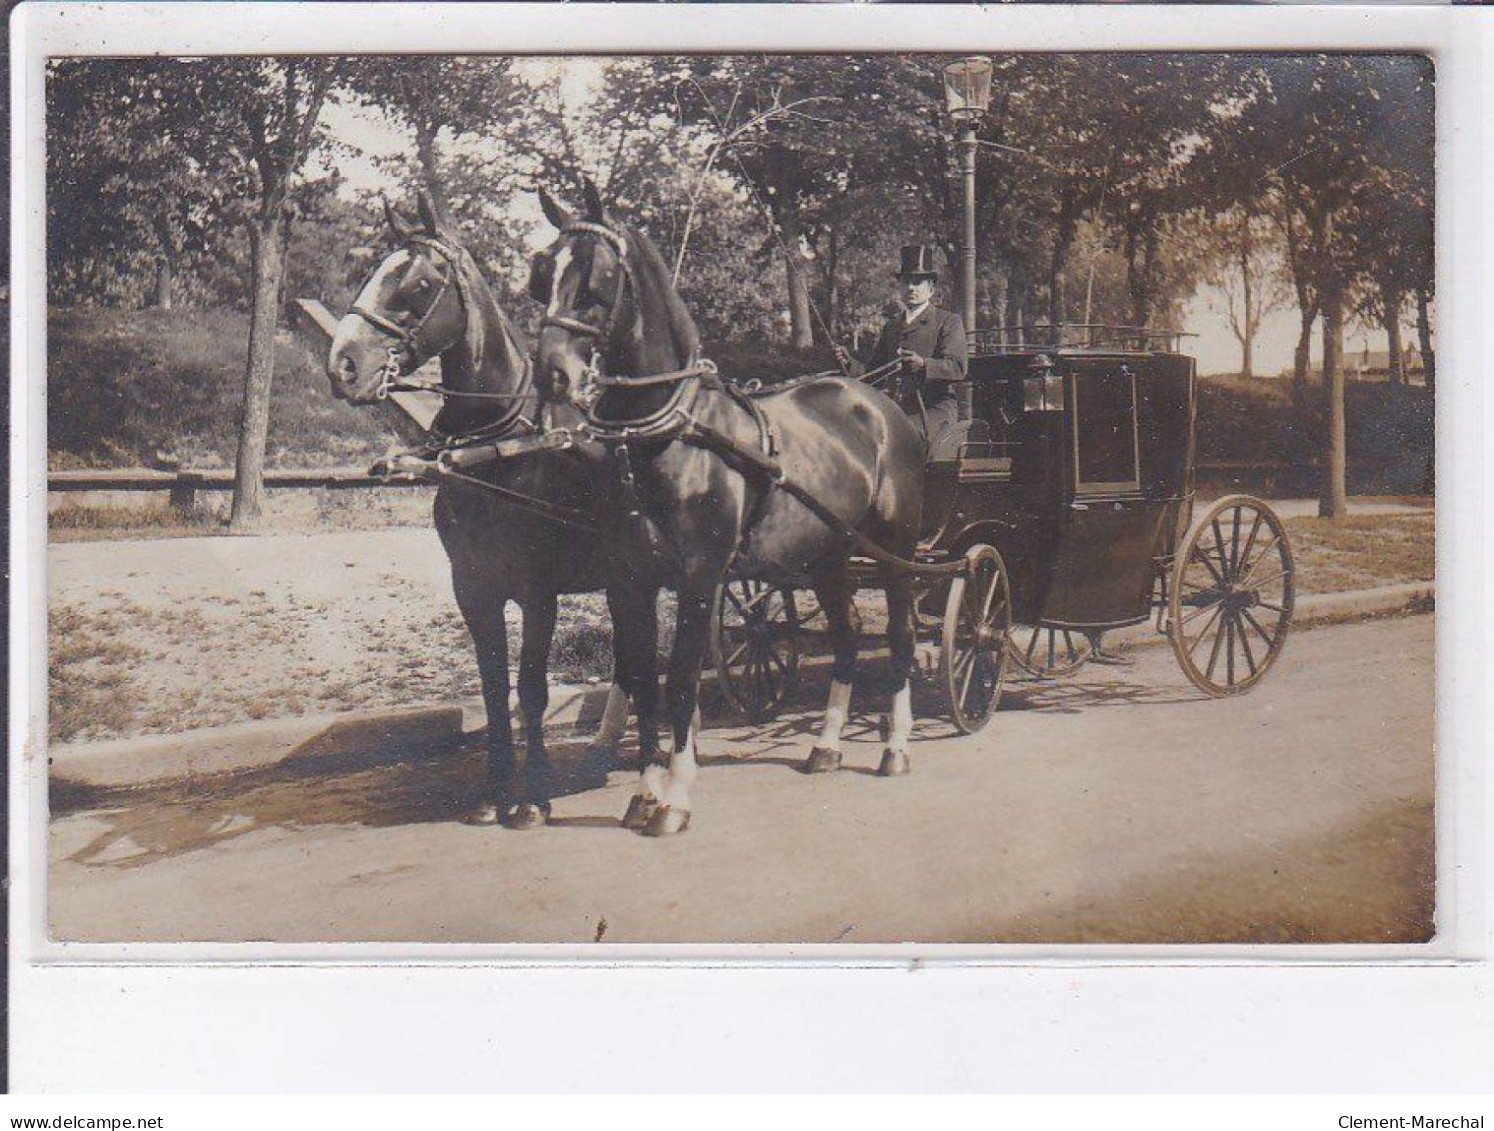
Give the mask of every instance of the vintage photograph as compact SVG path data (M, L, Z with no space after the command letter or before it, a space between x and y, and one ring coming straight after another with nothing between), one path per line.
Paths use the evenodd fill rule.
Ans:
M46 66L47 935L57 943L863 944L1423 944L1437 936L1434 746L1435 468L1434 65L1418 53L1104 53L53 57Z

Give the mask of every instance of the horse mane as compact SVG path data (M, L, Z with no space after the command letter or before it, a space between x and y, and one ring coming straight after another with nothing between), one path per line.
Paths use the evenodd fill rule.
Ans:
M701 340L697 326L670 278L670 270L658 248L646 234L630 225L613 220L613 224L622 230L631 249L635 249L643 269L637 273L646 283L651 293L663 303L669 316L669 327L679 352L681 365L699 359Z
M486 280L478 269L474 258L462 243L447 234L442 234L441 239L457 251L453 281L464 308L468 313L463 343L470 357L474 373L480 371L487 347L487 330L484 312L489 312L495 318L511 356L522 367L523 355L512 323L500 304L496 301Z

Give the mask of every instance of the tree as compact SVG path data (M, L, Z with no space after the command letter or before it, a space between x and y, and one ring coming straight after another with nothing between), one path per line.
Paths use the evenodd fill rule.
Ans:
M1212 225L1215 241L1215 259L1206 279L1222 296L1226 305L1226 322L1242 349L1241 377L1253 377L1253 347L1261 324L1269 314L1282 307L1289 297L1272 260L1270 242L1271 230L1265 218L1257 214L1251 203L1244 203L1219 218Z
M140 63L141 75L159 97L166 134L208 179L224 187L220 213L243 228L250 246L250 325L230 525L241 530L256 526L263 512L263 469L274 368L274 347L288 232L288 207L300 173L318 139L317 123L342 63L338 58L309 57L233 57L199 61L165 60Z
M420 178L443 221L451 218L451 178L445 150L463 137L488 133L507 124L518 105L523 87L513 77L514 57L492 56L473 57L430 55L422 56L377 56L360 58L349 63L342 79L352 99L378 109L394 124L411 131Z
M162 93L132 60L56 60L48 69L47 127L48 131L48 282L53 301L100 301L170 309L176 301L180 276L187 262L207 249L218 189L184 153L166 127Z

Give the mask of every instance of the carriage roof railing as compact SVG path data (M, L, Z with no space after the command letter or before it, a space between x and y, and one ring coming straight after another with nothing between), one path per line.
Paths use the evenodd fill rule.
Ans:
M1174 328L1092 323L1065 323L1033 323L983 328L968 333L970 351L977 356L995 356L1023 353L1038 349L1080 348L1085 349L1123 349L1153 352L1179 353L1182 338L1198 335Z

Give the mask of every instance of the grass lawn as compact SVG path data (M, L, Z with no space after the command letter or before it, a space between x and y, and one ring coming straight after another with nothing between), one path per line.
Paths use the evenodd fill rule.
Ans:
M1352 517L1335 522L1316 518L1295 518L1286 522L1296 562L1299 595L1331 592L1434 579L1435 553L1435 515L1429 512L1424 514Z

